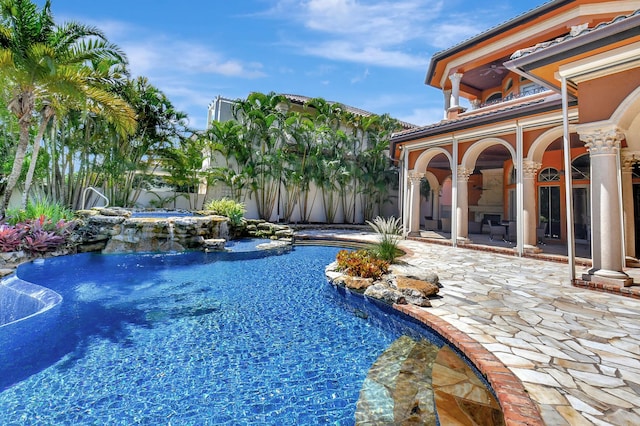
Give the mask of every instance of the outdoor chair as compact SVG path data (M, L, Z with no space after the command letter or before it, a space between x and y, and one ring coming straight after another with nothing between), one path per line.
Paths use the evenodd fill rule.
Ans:
M488 220L488 224L490 228L489 233L489 237L491 241L495 238L493 237L500 237L504 242L506 239L506 230L505 226L500 225L496 224L493 224L491 220Z
M507 235L508 233L508 241L512 242L513 243L517 242L517 222L515 221L509 221L508 226L508 230Z
M471 234L481 234L482 232L482 224L481 222L469 221L468 224L468 233Z
M536 229L537 244L546 245L544 241L545 236L546 238L546 233L547 223L542 222L544 223L540 223Z

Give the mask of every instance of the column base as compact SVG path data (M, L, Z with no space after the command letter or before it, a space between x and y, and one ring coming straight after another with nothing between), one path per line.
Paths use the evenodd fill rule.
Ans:
M458 237L457 240L457 244L460 245L467 245L472 243L473 241L467 237Z
M625 260L626 266L632 268L640 268L640 260L634 257L628 256L627 256Z
M408 232L407 236L414 237L419 237L421 236L421 232L419 231L412 231Z
M613 285L623 287L627 287L633 285L633 279L623 272L608 270L600 269L592 273L590 270L587 274L582 274L582 279L585 281L589 281L598 284L602 284Z
M523 247L524 253L529 254L538 254L543 252L543 250L537 246L530 245L526 245L526 243ZM517 247L516 245L516 249L517 251Z

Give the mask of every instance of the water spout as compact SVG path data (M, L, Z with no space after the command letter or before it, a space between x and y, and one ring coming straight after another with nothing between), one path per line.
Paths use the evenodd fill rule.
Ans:
M175 235L174 222L169 220L167 224L168 234L168 247L169 251L175 251L174 247L175 239Z

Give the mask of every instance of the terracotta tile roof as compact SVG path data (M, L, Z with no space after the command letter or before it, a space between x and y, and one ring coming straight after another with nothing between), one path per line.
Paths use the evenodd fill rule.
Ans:
M452 130L456 128L464 127L465 124L481 120L485 121L505 115L516 112L523 109L537 105L542 105L551 103L560 99L559 95L553 92L549 91L549 96L537 97L528 101L524 99L522 102L505 104L503 107L483 108L477 110L477 113L466 114L456 119L447 120L443 120L437 123L405 130L393 134L391 140L400 140L404 141L439 133L440 130Z
M640 15L640 8L632 13L627 15L621 15L616 17L610 21L601 23L591 28L586 26L582 27L583 26L574 27L570 33L564 36L545 42L539 43L534 46L516 51L510 58L511 60L523 57L529 54L557 45L566 41L574 39L584 35L626 20L634 16Z
M354 114L367 117L372 116L377 114L358 108L346 105L339 102L329 101L326 102L332 105L337 104L342 105L346 110ZM309 101L313 99L313 98L301 95L289 94L281 94L285 97L290 101L294 103L302 105ZM416 125L399 120L398 121L404 129L409 129L417 127Z

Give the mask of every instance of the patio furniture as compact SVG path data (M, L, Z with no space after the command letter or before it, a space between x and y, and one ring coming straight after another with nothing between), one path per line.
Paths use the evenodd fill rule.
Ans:
M517 242L517 228L516 221L509 221L507 227L507 240L511 242Z
M544 241L545 236L546 238L546 233L547 223L543 222L544 223L540 223L536 229L537 244L546 245Z
M482 232L482 222L470 221L468 223L468 233L471 234L481 234Z
M434 219L427 219L426 215L425 218L425 230L430 231L437 231L438 229L438 220Z
M495 238L493 237L499 237L504 241L506 241L506 227L501 225L495 224L490 220L488 220L488 224L490 228L489 233L489 237L491 241Z

